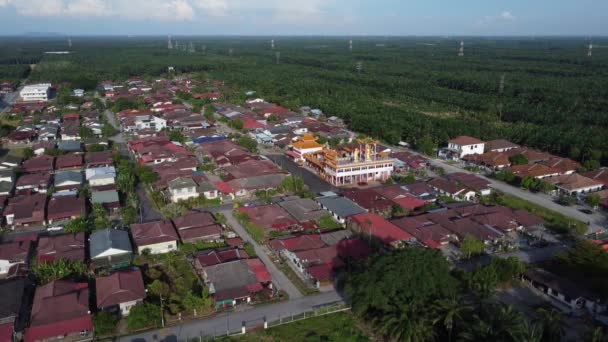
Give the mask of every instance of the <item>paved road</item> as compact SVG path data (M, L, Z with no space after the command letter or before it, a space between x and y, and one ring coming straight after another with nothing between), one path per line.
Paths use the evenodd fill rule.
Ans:
M317 193L321 192L330 191L338 192L340 190L320 178L312 172L304 168L299 166L284 155L280 154L269 154L265 156L271 160L276 164L290 172L291 174L296 175L302 178L304 182L309 188L312 192Z
M296 299L302 297L302 295L298 289L291 282L276 266L269 258L269 251L266 246L261 246L254 240L234 217L231 210L226 210L221 213L227 218L227 222L243 240L252 244L258 257L263 261L271 275L273 280L273 284L280 290L284 290L289 295L290 299Z
M232 333L240 331L244 321L249 329L263 325L264 316L270 322L294 315L313 310L317 307L333 303L343 301L338 293L334 291L316 295L265 306L251 307L247 310L230 313L223 313L211 319L196 321L191 321L182 325L131 336L122 337L117 340L120 342L131 342L154 341L176 342L200 336L204 337L225 334L228 329ZM157 339L153 338L156 334Z
M19 94L22 87L20 87L14 92L4 95L0 101L0 113L3 113L9 109L19 98Z
M590 222L590 229L589 233L602 229L608 224L606 217L602 214L598 212L591 215L588 215L579 211L576 207L569 207L560 205L554 202L551 197L543 194L536 194L484 176L477 174L479 176L490 182L492 188L503 192L526 200L562 214L571 218L585 222ZM431 160L432 165L443 168L448 173L462 172L465 173L473 173L454 166L437 159Z

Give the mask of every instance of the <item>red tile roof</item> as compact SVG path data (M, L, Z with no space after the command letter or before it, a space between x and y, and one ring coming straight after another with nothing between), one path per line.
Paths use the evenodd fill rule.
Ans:
M119 271L104 277L98 277L96 280L96 302L98 308L106 308L123 303L134 301L143 300L146 295L144 284L141 272L139 269L135 268L130 270Z
M133 224L130 226L133 239L136 246L140 247L154 244L180 240L171 222L165 221L154 221L152 222L137 224Z
M287 250L293 252L321 248L325 246L325 243L321 239L319 235L304 235L285 239L275 239L270 242L270 246L274 249L278 251L283 250Z
M367 234L370 234L384 243L390 245L402 241L408 241L414 239L414 237L378 215L373 213L362 213L349 217L349 220L355 223L358 227Z
M85 214L85 198L83 197L80 198L75 196L57 196L51 198L48 203L47 214L47 218L50 220L64 219L74 217L79 217Z
M425 201L415 198L416 197L406 196L408 197L403 197L396 199L393 200L396 204L400 206L406 210L414 210L423 207L426 203Z
M460 136L453 139L449 140L449 144L450 143L462 146L475 145L480 144L484 144L484 142L476 138L468 136Z
M254 272L256 279L259 283L268 283L272 281L272 278L269 272L266 267L261 261L262 260L255 258L251 258L253 259L247 259L247 263L250 269Z
M199 252L194 256L195 262L198 267L206 267L228 262L242 259L246 259L250 256L242 249L234 248L233 249L215 250Z
M37 288L35 293L31 316L30 327L26 329L25 336L25 342L31 342L54 338L58 336L69 334L77 334L81 331L92 331L93 327L89 307L89 291L87 283L77 283L69 281L58 280Z
M83 165L83 159L81 154L65 154L67 155L58 156L56 160L56 169L58 169L80 167Z
M297 225L297 221L287 212L282 208L275 204L267 205L253 207L240 207L238 212L247 214L252 224L261 228L277 230L281 231Z
M69 234L45 237L41 237L38 244L37 253L38 262L52 262L60 259L64 259L72 261L84 261L85 257L85 240L84 233L80 233L75 235Z
M36 157L25 161L22 166L25 172L38 172L53 171L53 167L54 157L50 156L43 155L43 156Z

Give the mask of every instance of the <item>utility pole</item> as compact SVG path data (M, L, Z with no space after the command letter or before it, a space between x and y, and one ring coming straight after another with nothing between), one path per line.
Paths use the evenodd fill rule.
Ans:
M162 328L166 327L165 326L163 311L163 298L161 293L160 298L160 306L161 324Z
M460 47L458 55L459 57L463 57L464 55L464 41L461 41L460 43Z
M591 42L588 47L588 51L587 55L588 57L592 57L593 44Z
M358 73L359 74L360 74L363 68L363 63L360 61L356 63L356 69Z
M349 51L352 52L353 48L353 41L351 38L349 41Z
M273 38L270 43L271 43L271 49L274 50L275 48L275 42Z
M173 49L173 45L171 35L168 35L168 48L169 50Z

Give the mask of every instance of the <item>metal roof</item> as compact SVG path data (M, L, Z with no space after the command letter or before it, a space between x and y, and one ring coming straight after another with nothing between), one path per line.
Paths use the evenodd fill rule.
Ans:
M94 258L99 255L110 249L116 249L128 252L132 252L131 244L128 232L122 230L110 229L104 229L92 233L90 237L90 250L91 258Z

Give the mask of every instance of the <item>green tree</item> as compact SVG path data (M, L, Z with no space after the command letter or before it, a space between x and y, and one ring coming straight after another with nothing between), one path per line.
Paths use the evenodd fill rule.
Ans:
M159 178L158 174L155 173L150 167L146 166L137 165L135 168L135 174L139 180L140 181L145 184L151 184L157 181Z
M214 121L215 117L215 110L213 106L211 105L206 105L204 111L204 116L207 120L212 121Z
M429 307L437 300L453 298L456 293L457 283L450 273L450 266L446 259L438 252L433 250L406 248L382 256L374 257L366 263L364 267L357 268L347 276L345 287L347 296L355 314L371 322L379 333L392 340L418 340L424 333L425 339L435 332L428 327L432 325Z
M565 333L564 324L564 316L558 311L552 308L550 309L539 308L536 312L536 322L543 327L543 341L561 341Z
M584 162L583 165L586 170L591 171L599 169L601 166L600 162L597 160L588 160Z
M109 221L107 210L103 206L103 205L99 203L95 203L93 206L91 215L93 227L95 229L102 229L109 228L111 224L110 219Z
M93 316L93 320L94 330L96 336L104 336L113 334L119 319L117 315L102 311Z
M245 135L243 135L236 140L237 144L243 147L249 151L249 152L253 153L257 152L257 142L253 139Z
M512 165L524 165L529 163L529 161L524 155L520 154L519 154L509 158L509 162L510 161Z
M403 217L407 214L403 207L397 204L393 204L391 208L391 217L394 218L398 218Z
M24 148L22 152L23 156L24 159L28 159L33 157L34 156L34 152L31 147L30 149L28 146L28 148Z
M64 225L64 232L72 234L76 234L79 233L84 232L87 230L88 224L87 219L83 217L78 217L80 218L73 219L68 222Z
M80 127L79 132L80 137L83 139L93 138L94 136L93 132L90 128L86 127Z
M237 118L238 119L236 119L229 121L228 126L236 130L242 130L243 128L243 122L242 120Z
M101 132L104 137L112 137L116 135L117 134L116 130L111 124L107 123L105 123L102 127L102 128Z
M585 198L585 203L591 207L594 208L598 207L601 201L601 199L599 195L595 194L588 194Z
M435 156L435 151L437 147L437 145L430 136L424 136L424 137L417 141L416 145L415 143L415 148L419 151L423 153L428 156Z
M473 311L472 307L458 302L453 296L452 298L436 301L433 306L433 310L435 318L433 320L433 324L440 324L447 331L448 337L448 342L452 341L452 333L454 326L457 322L462 322L465 317Z
M460 245L460 249L467 259L471 258L473 256L479 255L483 253L485 249L484 243L468 233L463 240Z
M181 144L185 144L185 140L186 140L184 136L181 132L182 131L175 130L173 130L169 132L168 136L171 141L175 141L181 143Z
M137 209L131 206L125 206L120 209L121 218L123 223L123 224L128 225L135 223L137 218Z
M70 277L84 277L87 272L87 267L82 261L71 261L63 259L60 259L52 262L46 262L36 263L32 266L31 271L37 281L38 285L44 285L56 280L58 280Z
M88 152L98 152L106 150L106 148L104 145L98 144L94 144L87 147L87 149Z
M164 299L169 298L169 297L171 293L171 289L169 285L162 281L158 279L157 279L150 283L147 287L148 291L153 295L159 298L161 297L166 298Z

